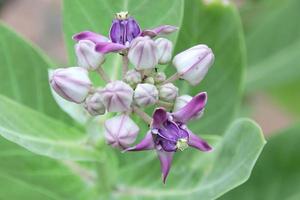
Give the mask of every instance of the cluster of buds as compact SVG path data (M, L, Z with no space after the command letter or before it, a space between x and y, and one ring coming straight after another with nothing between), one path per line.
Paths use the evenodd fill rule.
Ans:
M191 132L185 124L190 120L197 119L202 116L207 99L207 95L204 91L193 97L186 94L179 96L180 91L173 82L178 79L182 79L192 86L198 85L214 62L214 55L211 49L205 45L197 45L178 54L172 59L173 45L171 41L163 37L176 31L177 27L169 25L164 25L151 29L142 30L136 20L125 12L119 12L113 21L110 29L109 38L90 31L84 31L72 36L76 42L75 49L78 62L76 67L62 68L54 70L50 77L50 85L61 97L69 101L82 105L92 116L103 115L108 112L113 113L112 117L105 122L105 137L107 144L125 151L135 151L155 149L160 159L164 183L169 172L173 154L178 150L183 150L189 146L196 148L202 151L208 151L212 148L202 139ZM107 53L116 53L122 57L123 63L120 67L122 71L122 80L113 80L107 75L103 66ZM141 142L134 147L130 147L135 141L139 132L139 126L131 118L132 113L139 115L150 127L149 131ZM107 84L101 87L93 85L87 74L94 70ZM168 78L159 66L172 64L178 72ZM152 118L143 109L150 106L155 106Z

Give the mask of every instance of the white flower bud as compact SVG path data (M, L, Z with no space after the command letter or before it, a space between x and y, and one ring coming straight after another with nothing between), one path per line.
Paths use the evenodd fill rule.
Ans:
M135 85L141 82L142 80L141 74L135 70L131 70L127 71L127 72L124 78L124 79L127 83L131 85Z
M163 38L159 38L155 40L155 43L157 47L158 51L158 63L161 64L166 64L170 61L172 57L173 45L171 41L167 39Z
M155 82L153 77L147 77L144 81L144 83L148 83L153 85Z
M105 108L104 104L102 102L101 95L97 92L87 97L84 103L84 108L93 116L101 115L105 114L106 109Z
M159 72L155 74L154 79L156 83L161 83L166 80L166 76L164 72Z
M128 115L122 114L123 115L116 116L110 119L106 120L105 125L105 133L104 133L107 143L113 147L117 148L124 149L128 147L135 142L137 136L139 131L139 128L135 123Z
M128 53L128 57L130 61L136 68L137 69L141 70L142 69L151 69L155 67L158 63L158 53L157 48L154 41L152 40L147 36L143 37L138 37L134 39L131 43L131 46Z
M146 83L141 83L143 84L138 84L134 92L134 100L137 105L141 107L145 107L146 106L155 104L158 100L158 91L156 87L154 85Z
M122 81L113 81L115 82L108 83L105 87L105 88L99 90L99 93L101 96L102 101L106 108L108 112L120 112L129 110L133 99L133 90L129 85Z
M175 85L171 83L166 83L168 84L161 85L159 88L159 98L164 101L171 102L175 101L175 100L178 95L178 89Z
M88 72L86 69L79 67L71 67L69 68L62 68L54 70L50 76L50 84L51 86L56 92L58 94L65 99L76 103L81 103L84 101L88 94L92 86L92 84L88 76Z
M175 112L179 110L185 106L185 104L186 106L188 102L192 100L193 97L188 95L184 95L180 96L176 98L173 110L173 112ZM195 118L199 118L203 115L204 111L204 109L202 110L198 113L197 113Z
M211 49L205 45L197 45L180 53L175 56L173 60L173 64L176 68L181 78L185 79L187 81L192 85L197 85L204 77L212 65L214 61L214 55Z
M75 50L77 58L78 66L86 68L88 70L95 70L103 63L105 59L104 54L99 53L95 51L95 47L96 45L92 42L88 40L80 40L75 46Z

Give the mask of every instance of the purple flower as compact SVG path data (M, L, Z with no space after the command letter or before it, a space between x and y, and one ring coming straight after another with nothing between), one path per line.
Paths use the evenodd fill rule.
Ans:
M109 35L110 39L104 36L90 31L85 31L78 33L73 36L73 39L77 41L84 40L90 40L96 44L95 50L100 53L106 54L112 52L119 52L126 49L130 46L131 41L135 38L139 36L147 36L154 37L161 34L168 34L173 32L177 30L177 27L166 25L160 26L153 29L148 29L144 31L141 31L140 27L137 21L133 17L129 17L128 12L121 12L116 14L116 18L112 22Z
M189 146L205 152L212 150L212 147L209 146L207 142L200 138L187 128L185 124L190 120L196 116L200 111L204 109L207 100L207 96L206 92L202 92L192 98L192 100L188 102L189 103L179 110L173 113L166 112L165 108L158 108L154 111L153 118L150 131L146 135L144 139L140 143L133 147L128 148L124 151L137 151L150 150L155 149L157 152L160 161L163 181L165 183L167 177L171 166L173 155L178 149L182 151Z

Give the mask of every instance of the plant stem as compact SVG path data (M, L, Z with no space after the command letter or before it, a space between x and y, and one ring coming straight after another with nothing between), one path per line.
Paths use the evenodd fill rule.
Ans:
M128 56L127 55L123 55L122 58L123 63L122 66L122 77L124 78L128 70L128 62L129 64Z
M178 72L177 72L171 76L161 84L161 85L173 82L180 78L180 76Z
M102 66L99 66L97 69L98 74L100 75L102 79L108 83L109 82L111 82L110 78L108 76L104 70L103 70Z
M133 106L133 112L135 113L143 119L146 123L150 125L152 123L152 119L149 115L139 108L135 106Z

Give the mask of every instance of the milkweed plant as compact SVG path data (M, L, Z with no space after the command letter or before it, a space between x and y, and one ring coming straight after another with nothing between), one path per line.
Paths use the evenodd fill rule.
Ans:
M251 120L243 118L234 120L234 114L239 104L243 73L244 57L243 40L234 7L226 1L176 1L162 0L160 9L155 10L153 1L123 1L124 5L113 1L75 1L66 1L64 5L64 23L66 27L66 38L71 58L75 61L69 66L41 70L42 78L36 78L40 72L29 68L35 65L54 66L36 48L25 42L4 25L0 26L0 32L5 33L5 41L0 37L1 46L7 46L5 53L12 49L18 49L19 59L10 61L8 57L2 57L6 64L20 62L21 69L33 74L25 78L21 72L15 75L21 77L18 88L27 93L21 93L16 96L0 97L0 135L17 146L0 142L0 147L15 155L15 159L7 159L3 167L6 171L4 187L11 188L13 184L21 188L27 183L39 187L38 191L26 188L19 193L9 193L11 199L42 199L46 195L48 199L190 199L199 199L204 200L215 199L246 181L265 143L260 127ZM14 168L22 166L16 162L26 163L33 167L16 176ZM103 25L98 32L93 23L98 24L100 20ZM31 93L27 86L39 88L36 93ZM12 181L9 177L16 177L16 182ZM7 41L11 41L10 45L5 45Z

